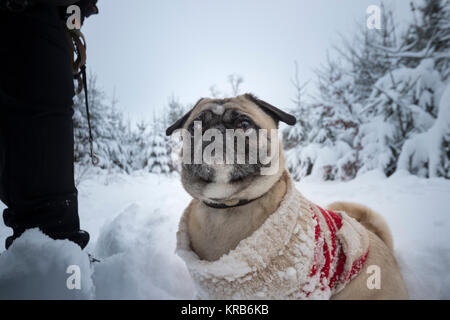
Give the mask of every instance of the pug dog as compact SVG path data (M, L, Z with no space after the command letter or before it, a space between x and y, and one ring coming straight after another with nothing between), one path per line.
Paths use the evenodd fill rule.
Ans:
M166 134L170 135L180 128L183 138L181 177L183 188L194 198L182 215L177 236L177 253L185 262L194 280L199 298L210 299L407 299L407 294L398 265L393 254L393 241L388 226L381 216L372 210L359 204L344 202L333 203L324 209L305 198L295 187L285 165L285 160L277 132L280 121L293 126L296 122L295 117L264 101L251 94L246 94L232 98L222 99L201 98L189 112L167 129Z

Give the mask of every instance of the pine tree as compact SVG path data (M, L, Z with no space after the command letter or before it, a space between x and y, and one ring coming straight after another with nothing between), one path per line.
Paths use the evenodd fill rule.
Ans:
M287 129L283 135L285 144L294 148L287 153L287 165L296 180L311 174L327 180L340 179L350 179L354 177L358 169L358 146L353 144L358 131L360 121L358 115L361 107L360 102L362 98L355 89L355 78L352 73L347 71L341 61L335 61L328 59L327 64L316 71L317 77L318 96L310 104L299 103L294 111L299 120L296 126Z
M128 150L130 141L129 140L133 133L131 132L130 125L125 123L122 113L117 109L116 104L116 100L113 98L109 109L105 116L110 128L111 132L111 139L108 145L108 155L111 162L111 167L117 168L130 174L131 170L131 166L130 168L131 161L129 157Z
M355 138L359 131L360 120L359 115L363 98L355 85L356 79L343 68L341 63L329 60L327 65L317 71L318 79L319 96L313 107L318 115L317 129L312 131L310 137L310 141L330 149L335 155L334 159L330 158L328 162L323 164L323 173L325 179L341 179L345 180L353 178L356 174L359 168L358 153L358 149L355 143Z
M395 25L392 11L388 9L382 3L381 8L381 29L369 29L364 26L359 26L358 31L351 42L343 37L343 45L334 47L340 56L348 65L346 72L352 76L354 83L354 89L358 94L362 102L369 97L370 93L375 82L389 70L391 70L393 62L387 51L396 46L397 40Z
M365 118L360 135L361 144L367 149L363 151L362 160L364 162L363 171L369 170L381 167L387 176L394 174L404 142L413 136L430 128L435 120L436 116L435 96L431 93L441 86L440 76L434 69L433 61L424 60L417 68L408 68L402 67L389 72L377 81L365 107ZM383 129L375 130L374 124ZM376 156L373 151L376 150Z
M412 173L424 176L429 176L428 162L418 161L411 161L406 165L405 157L411 157L411 151L421 147L413 145L419 141L422 134L431 128L436 120L439 110L438 103L444 88L443 80L448 72L448 63L445 70L444 56L449 57L448 42L444 45L442 40L449 37L448 31L443 26L448 23L448 13L449 2L445 1L447 8L443 7L444 1L427 0L419 9L422 14L420 22L415 19L403 37L403 42L398 50L385 49L395 65L395 69L388 72L377 81L366 104L364 113L365 119L359 137L361 143L364 147L362 158L363 163L362 172L376 168L381 168L388 176L394 173L400 164L401 169L407 168ZM447 19L442 18L446 15Z
M402 46L393 54L400 59L400 63L409 67L417 67L420 63L421 59L430 58L436 59L436 63L437 69L441 72L448 72L449 68L450 58L446 53L450 47L450 0L424 0L423 4L416 7L411 1L411 7L414 18L414 22L409 27L403 38ZM449 75L446 73L445 78Z
M424 177L441 177L450 178L450 96L450 85L447 85L440 100L439 111L437 118L429 129L413 136L404 143L398 162L398 168L408 171L413 174Z
M165 135L164 128L161 127L161 122L154 118L153 122L152 129L147 138L148 140L148 144L146 153L147 157L147 164L145 168L150 172L159 174L164 173L166 174L172 171L171 149L168 147L170 138Z
M296 118L297 120L296 124L293 126L285 128L282 133L283 137L283 147L287 150L289 150L305 143L307 140L308 135L312 128L311 123L308 121L310 117L309 106L304 100L305 90L307 83L301 84L300 81L298 71L298 65L295 61L295 76L291 81L293 86L296 94L293 100L294 106L290 111Z
M420 19L416 19L398 40L391 11L382 9L382 30L368 30L363 27L351 43L343 38L344 46L336 47L337 58L331 59L317 71L318 79L317 83L318 93L313 103L308 103L305 123L312 124L289 129L283 134L284 142L290 149L287 153L287 165L296 180L308 175L317 175L324 179L348 179L369 170L380 169L388 176L394 173L399 166L421 176L448 176L448 149L450 132L440 119L442 113L439 104L449 72L449 13L450 1L425 0L418 8ZM424 148L419 143L426 140L429 147ZM305 105L295 107L300 114Z
M88 91L90 111L90 118L92 134L94 139L94 151L99 160L99 167L105 169L111 167L111 160L109 152L111 142L114 141L113 131L108 120L109 109L105 102L105 94L98 88L96 76L91 74L88 80ZM75 145L74 152L74 162L87 165L91 162L90 157L89 131L86 111L85 106L85 96L83 94L75 97L74 102L74 117L73 115Z
M176 122L179 119L184 115L185 111L182 105L177 98L173 95L168 99L168 102L166 116L166 120L165 122L167 126L169 126Z

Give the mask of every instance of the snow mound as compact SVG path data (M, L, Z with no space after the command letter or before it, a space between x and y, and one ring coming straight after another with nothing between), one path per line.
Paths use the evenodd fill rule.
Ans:
M168 216L157 209L150 211L133 202L114 219L102 227L96 246L95 255L103 261L96 266L93 278L97 289L96 294L96 299L193 299L194 288L184 264L180 258L174 254L175 248L175 229L169 224L170 220Z
M37 229L33 229L25 232L20 238L16 239L11 247L0 255L0 299L93 299L94 289L91 277L92 273L88 256L83 252L79 246L67 240L53 240ZM69 289L67 282L74 272L69 266L75 266L79 270L80 288Z
M52 240L37 229L29 230L14 242L10 249L0 254L0 299L193 299L195 290L183 261L174 254L176 225L158 209L150 210L133 203L101 228L95 248L94 256L102 261L91 265L87 254L75 244L66 240ZM79 270L80 278L80 288L68 289L67 281L74 273L73 266Z

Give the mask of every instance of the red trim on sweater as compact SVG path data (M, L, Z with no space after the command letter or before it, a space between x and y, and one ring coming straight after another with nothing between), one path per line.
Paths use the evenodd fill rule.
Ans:
M318 206L318 207L320 211L324 217L328 227L331 233L332 248L332 252L331 254L332 260L334 259L336 252L336 231L337 231L334 224L332 220L325 210Z
M332 220L325 210L323 209L319 206L317 206L322 214L327 224L330 233L332 249L331 254L330 253L328 249L328 245L324 239L324 248L323 248L325 255L325 264L323 268L322 269L321 277L321 281L324 279L328 279L330 271L330 267L331 263L335 260L336 250L337 245L336 244L336 229L334 224Z
M354 261L352 265L352 269L343 276L342 282L345 282L350 280L354 278L360 271L364 265L368 257L369 252L369 248L366 253L358 259Z
M311 277L315 275L317 272L320 259L320 252L319 241L321 233L320 224L319 220L312 207L310 207L311 212L313 216L313 218L316 222L315 231L315 242L314 263L313 265L309 276Z
M323 283L322 280L324 279L328 279L329 274L330 270L330 266L332 257L330 257L330 252L329 252L327 243L324 239L323 249L325 260L324 266L322 267L321 272L320 278L322 283Z
M334 289L339 282L344 283L351 280L354 277L360 272L369 254L369 250L362 256L353 262L351 270L343 274L345 265L347 258L341 245L337 246L339 242L336 237L336 233L342 226L342 219L340 215L332 211L323 209L319 206L316 206L322 214L329 230L332 248L330 253L327 241L322 235L319 218L318 218L314 209L310 206L310 210L313 218L316 222L315 231L315 241L316 245L315 249L314 262L309 276L312 277L317 273L319 267L321 250L320 245L321 237L323 242L322 249L322 253L324 257L324 263L320 272L320 280L322 284L327 283L323 279L328 279L330 275L330 270L331 264L337 257L337 262L334 273L329 279L327 287L323 287L320 289L324 290L328 287L330 289ZM310 292L303 292L309 297ZM340 254L336 257L337 250Z
M345 253L344 253L342 249L341 248L339 256L338 261L335 272L331 278L329 283L329 287L332 288L334 288L341 275L343 271L346 259Z
M333 219L336 224L338 231L342 226L342 219L339 215L332 211L328 210L327 211L327 212Z

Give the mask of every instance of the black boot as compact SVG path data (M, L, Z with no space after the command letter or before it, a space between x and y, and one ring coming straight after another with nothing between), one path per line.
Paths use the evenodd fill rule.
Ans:
M22 235L25 230L33 228L39 228L45 234L54 239L67 239L78 244L82 249L86 246L89 240L89 234L85 231L79 229L79 224L77 210L76 194L69 199L62 199L45 202L41 206L26 210L13 210L9 208L4 210L3 215L5 225L12 228L14 232L13 235L7 238L5 245L8 250L14 240Z

